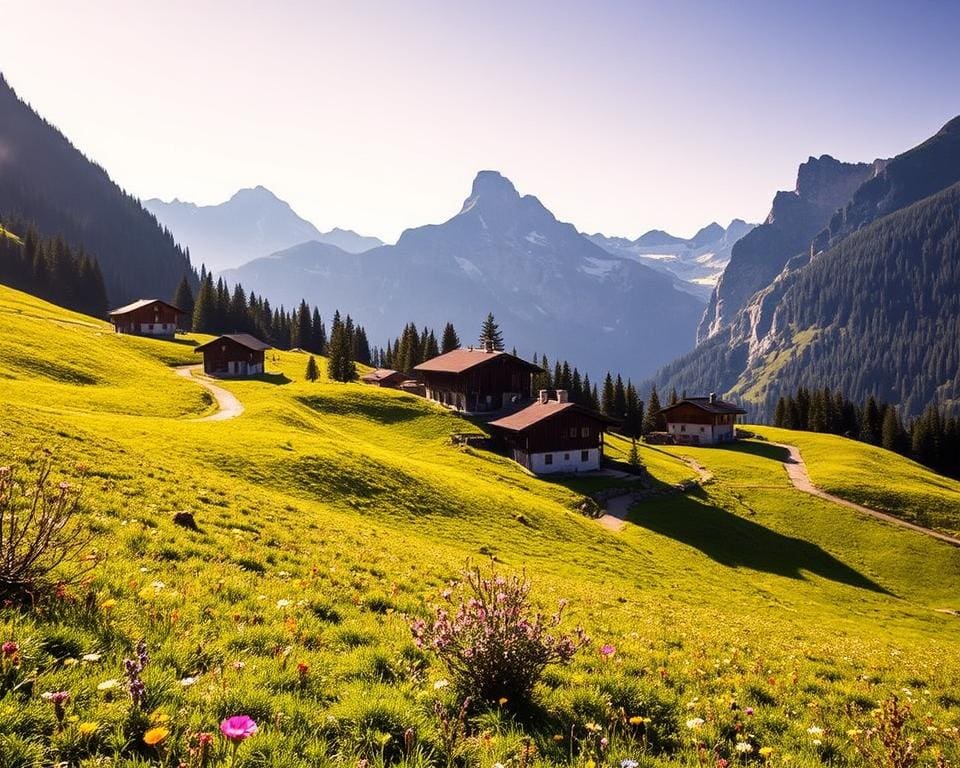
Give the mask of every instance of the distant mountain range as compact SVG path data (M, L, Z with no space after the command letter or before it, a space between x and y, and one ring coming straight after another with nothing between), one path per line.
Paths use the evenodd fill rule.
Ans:
M192 261L197 265L204 264L209 271L218 272L307 241L316 241L334 245L350 253L358 253L384 244L378 238L361 236L352 231L337 228L321 233L313 224L296 214L290 205L261 185L251 189L241 189L222 204L201 206L175 199L167 203L154 197L143 204L171 231L178 242L189 249Z
M714 222L702 228L690 239L679 238L660 230L652 230L633 240L620 237L609 237L599 233L586 236L594 243L610 253L625 258L629 258L677 278L676 286L706 300L729 261L734 245L756 226L735 218L726 229Z
M397 243L353 255L326 243L308 242L224 272L224 277L289 306L303 296L322 307L346 309L362 321L372 342L382 344L399 333L409 320L439 328L453 321L465 343L471 343L486 312L493 311L504 329L507 346L515 346L525 354L545 353L553 359L560 355L595 375L611 367L636 376L649 375L659 366L691 347L704 304L688 293L676 289L675 279L628 256L608 252L577 232L572 225L558 221L535 196L520 196L510 181L496 171L482 171L476 176L470 193L459 212L445 223L406 230Z
M110 179L105 170L86 158L55 128L43 119L15 93L0 74L0 218L20 219L34 224L44 237L62 236L70 245L80 247L97 258L104 276L104 283L111 303L118 304L143 296L171 298L178 284L185 275L196 284L196 279L186 255L135 198L127 194Z
M846 165L826 156L801 165L795 193L777 193L770 219L738 243L708 308L697 349L659 371L653 382L664 388L725 392L753 404L756 415L769 416L777 396L798 386L838 388L858 401L871 394L900 405L907 416L914 416L931 404L956 409L960 404L960 116L926 142L890 160Z

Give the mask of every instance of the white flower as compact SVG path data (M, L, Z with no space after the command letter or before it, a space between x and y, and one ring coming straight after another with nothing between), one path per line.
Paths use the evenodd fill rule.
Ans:
M82 656L82 660L85 662L91 662L91 663L100 661L101 657L101 654L95 653L89 653Z
M444 688L448 686L449 682L445 679L438 679L434 684L434 690L439 690Z
M290 605L290 601L286 599L279 599L276 604L277 608L282 609L287 607Z
M502 763L498 762L493 764L492 768L504 768L504 766Z
M811 743L813 745L818 747L821 746L822 742L820 739L813 739Z
M104 691L112 689L118 686L119 684L118 680L114 679L109 679L104 681L97 685L97 690Z
M151 586L157 591L161 591L166 586L164 582L158 580L153 582L152 582Z
M705 723L704 719L698 717L696 718L688 719L686 722L686 727L689 729L695 729L700 727Z
M735 748L738 753L744 754L748 754L752 752L753 748L750 743L741 741L736 743Z
M813 736L818 736L823 734L823 728L815 725L807 728L807 733Z
M193 685L197 682L198 678L189 676L184 678L179 681L182 687L189 687Z

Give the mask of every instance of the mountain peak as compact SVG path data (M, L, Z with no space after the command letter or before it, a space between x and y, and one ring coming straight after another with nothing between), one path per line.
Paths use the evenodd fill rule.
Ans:
M471 193L471 198L494 196L501 198L518 198L519 194L510 180L497 171L489 170L483 170L478 172L473 182Z
M229 202L244 200L261 201L274 201L283 202L271 191L262 185L258 185L252 188L241 188L230 198Z

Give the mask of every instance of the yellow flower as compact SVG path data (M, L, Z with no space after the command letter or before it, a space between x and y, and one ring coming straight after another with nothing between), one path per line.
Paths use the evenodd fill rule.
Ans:
M78 731L82 736L87 737L93 734L99 727L99 722L95 721L86 721L78 725Z
M767 759L773 754L774 750L772 747L766 746L768 747L763 747L759 749L758 753L762 758Z
M846 732L846 734L849 738L854 739L861 734L861 729L851 729Z
M143 736L143 741L150 746L155 746L161 743L168 737L170 732L168 728L160 726L149 729Z
M587 761L585 768L596 768L596 764L594 760L592 759L591 759Z
M108 612L117 605L117 599L110 598L101 602L101 609L106 612Z
M170 715L166 713L161 710L155 710L150 716L150 722L153 724L166 724L171 720Z
M503 706L504 705L508 702L508 698L506 697L501 697L498 701L499 705Z

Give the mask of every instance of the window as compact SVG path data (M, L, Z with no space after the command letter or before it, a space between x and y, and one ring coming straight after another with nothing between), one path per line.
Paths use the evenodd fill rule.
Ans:
M544 464L547 465L552 465L553 463L553 455L549 453L544 455Z
M700 432L703 433L704 433L705 429L702 425L700 428Z
M680 427L680 431L682 432L686 432L686 425L681 425Z
M589 461L589 451L587 450L583 450L585 451L581 451L581 462L585 463Z
M154 329L154 325L153 324L149 324L148 326L148 330L151 331L155 330Z
M581 428L581 437L584 438L588 438L590 435L590 428L587 426L585 426Z
M575 427L570 427L568 431L569 433L569 437L572 438L576 438L577 436L577 428Z
M570 455L569 453L565 453L564 456L564 461L567 461L567 463L570 459Z

